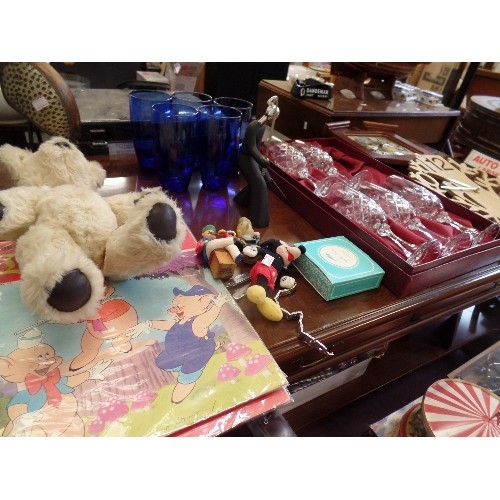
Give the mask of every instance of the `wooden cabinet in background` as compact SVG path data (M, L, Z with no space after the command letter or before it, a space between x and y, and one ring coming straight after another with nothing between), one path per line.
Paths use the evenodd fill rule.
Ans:
M500 73L485 69L479 68L474 75L468 88L466 94L467 98L476 95L483 95L500 97Z
M456 120L460 115L460 111L443 106L430 106L415 102L403 102L388 100L379 100L370 96L363 100L346 98L334 89L332 98L328 100L300 99L291 95L291 81L263 80L259 83L256 111L256 117L262 116L267 106L267 100L274 95L278 95L280 115L275 124L276 130L293 139L306 139L330 136L324 124L336 121L350 121L352 126L360 126L366 120L396 125L398 134L411 140L441 148Z

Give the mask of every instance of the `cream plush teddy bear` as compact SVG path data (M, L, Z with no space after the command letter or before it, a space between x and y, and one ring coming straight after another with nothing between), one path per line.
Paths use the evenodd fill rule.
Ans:
M104 197L95 192L105 181L106 172L97 161L88 161L75 145L61 137L52 137L33 152L6 144L0 147L0 174L7 172L14 187L0 191L0 240L16 240L16 258L21 272L20 291L22 300L28 308L50 322L71 323L95 318L105 292L104 279L119 280L148 272L169 262L180 253L185 231L181 210L160 188L145 189L141 191Z

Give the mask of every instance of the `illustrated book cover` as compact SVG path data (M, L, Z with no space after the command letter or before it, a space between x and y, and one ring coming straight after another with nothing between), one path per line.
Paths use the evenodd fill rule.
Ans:
M20 279L19 267L15 258L15 242L11 241L0 241L0 283L4 283L16 281Z
M25 308L20 299L19 282L16 277L0 285L0 432L4 436L118 436L217 435L242 422L290 401L285 376L254 329L220 281L213 278L208 268L202 264L194 250L188 247L179 257L163 268L147 275L106 284L106 295L97 318L76 324L64 325L45 322ZM5 250L3 275L12 274L12 253L10 248Z

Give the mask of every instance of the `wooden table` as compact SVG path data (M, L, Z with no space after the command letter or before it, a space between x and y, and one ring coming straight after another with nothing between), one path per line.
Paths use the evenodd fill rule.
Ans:
M239 305L266 344L291 383L295 382L388 343L387 363L372 363L363 377L334 390L335 395L327 394L312 402L287 412L285 416L294 428L298 428L415 369L458 347L464 339L453 339L455 321L462 310L495 297L500 293L500 266L496 263L405 298L399 298L383 286L378 289L326 302L296 270L291 270L298 283L295 293L280 299L280 305L288 311L304 311L304 330L322 342L335 356L327 357L298 339L297 322L284 319L277 323L266 320L246 298L240 300ZM185 220L196 236L200 235L202 227L209 223L223 229L236 229L237 219L246 213L232 202L235 193L245 184L238 178L232 179L226 192L211 192L202 188L199 176L196 172L187 193L175 196L183 211ZM279 238L291 243L325 237L319 231L301 217L300 213L272 192L269 192L270 227L260 229L262 241L269 238ZM439 348L434 344L405 345L405 337L427 325L443 323L450 328L439 328ZM149 186L156 184L155 176L140 175L140 185ZM242 264L237 272L247 272L249 267Z
M302 277L296 270L292 272L298 283L295 293L280 300L281 306L289 311L304 311L304 330L319 340L336 355L327 358L298 339L297 322L284 319L277 323L266 320L246 298L239 301L240 306L292 383L383 345L389 343L387 354L371 363L365 375L285 414L287 421L296 429L322 417L361 396L447 353L469 339L453 339L453 321L462 310L495 297L500 293L500 266L494 264L402 299L397 297L385 287L327 302ZM226 192L211 192L202 188L199 176L196 171L187 193L174 195L183 211L185 221L197 237L203 226L211 222L218 228L235 229L240 216L246 213L233 203L233 197L245 183L239 178L232 179ZM271 224L268 228L260 228L261 239L280 238L291 243L320 238L324 236L300 215L300 206L296 212L292 207L293 199L287 203L270 191L269 200ZM110 157L93 157L105 166L109 175L101 193L111 194L140 187L157 185L156 175L139 174L134 156L118 155ZM424 337L417 343L407 339L425 325L439 325L437 335L439 340L430 342ZM250 268L242 264L238 271L245 272ZM0 188L8 186L4 183L0 178Z
M433 145L440 149L460 115L460 111L441 106L430 106L415 102L403 102L388 100L378 100L368 94L365 100L344 98L338 91L334 89L332 98L328 100L300 99L291 95L292 84L288 81L270 80L263 80L259 83L256 110L257 118L263 114L267 106L267 100L274 95L278 95L280 115L275 124L276 130L293 139L326 137L329 133L324 129L327 122L349 120L352 125L361 126L363 121L374 121L398 126L397 133L402 136L421 143Z

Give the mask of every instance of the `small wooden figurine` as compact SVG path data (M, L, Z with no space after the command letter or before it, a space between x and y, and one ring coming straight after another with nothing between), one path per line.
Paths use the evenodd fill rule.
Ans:
M236 244L238 240L234 231L221 230L217 231L214 225L209 224L203 227L202 232L202 236L198 241L196 247L196 252L202 255L205 262L210 268L214 278L221 279L230 278L237 266L242 260L243 256Z

